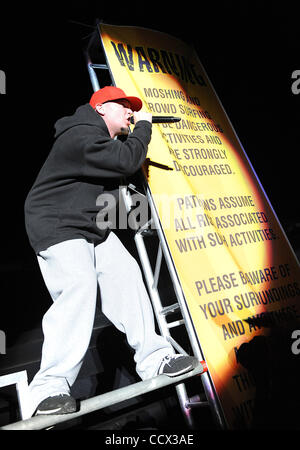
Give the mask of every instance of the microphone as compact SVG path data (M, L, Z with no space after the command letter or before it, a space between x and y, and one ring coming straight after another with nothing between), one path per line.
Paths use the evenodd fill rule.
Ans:
M168 116L152 116L152 123L171 123L178 122L182 119L180 117ZM131 123L134 124L134 120L133 115L130 119Z

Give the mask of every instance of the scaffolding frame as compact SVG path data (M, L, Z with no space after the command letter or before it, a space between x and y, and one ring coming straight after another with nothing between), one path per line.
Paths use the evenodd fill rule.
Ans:
M16 390L21 419L23 420L30 417L30 412L29 396L28 383L27 370L16 372L6 375L0 376L0 388L12 385L16 385Z

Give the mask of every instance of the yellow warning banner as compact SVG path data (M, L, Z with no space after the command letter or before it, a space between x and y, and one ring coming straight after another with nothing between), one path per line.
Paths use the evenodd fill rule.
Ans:
M143 108L155 115L172 115L180 118L180 122L154 125L145 173L196 332L229 428L249 427L253 424L257 403L256 381L254 377L247 345L269 346L266 338L276 331L299 327L300 309L299 264L244 150L195 52L183 42L166 34L142 28L101 25L100 32L108 63L116 86L124 89L127 95L135 95L143 99Z

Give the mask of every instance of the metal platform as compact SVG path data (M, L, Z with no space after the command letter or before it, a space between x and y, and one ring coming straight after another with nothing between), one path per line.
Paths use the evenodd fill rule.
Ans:
M78 411L74 413L62 415L53 415L37 416L30 418L1 427L0 430L37 430L46 429L60 423L72 420L82 416L129 399L173 384L179 384L181 382L197 375L201 375L206 369L205 364L198 363L200 364L192 371L183 375L171 378L165 375L160 375L145 381L143 381L97 396L81 401L80 406ZM187 409L192 406L187 405Z

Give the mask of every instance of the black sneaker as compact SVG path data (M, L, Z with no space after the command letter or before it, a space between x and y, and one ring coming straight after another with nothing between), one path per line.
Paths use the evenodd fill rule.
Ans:
M51 396L42 401L38 406L35 415L44 415L65 414L72 413L76 411L76 402L74 398L69 395L63 394L58 394L60 395Z
M164 374L170 377L174 377L188 372L192 370L197 367L198 363L198 359L196 357L181 355L183 354L176 354L172 355L167 355L162 361L157 374Z

